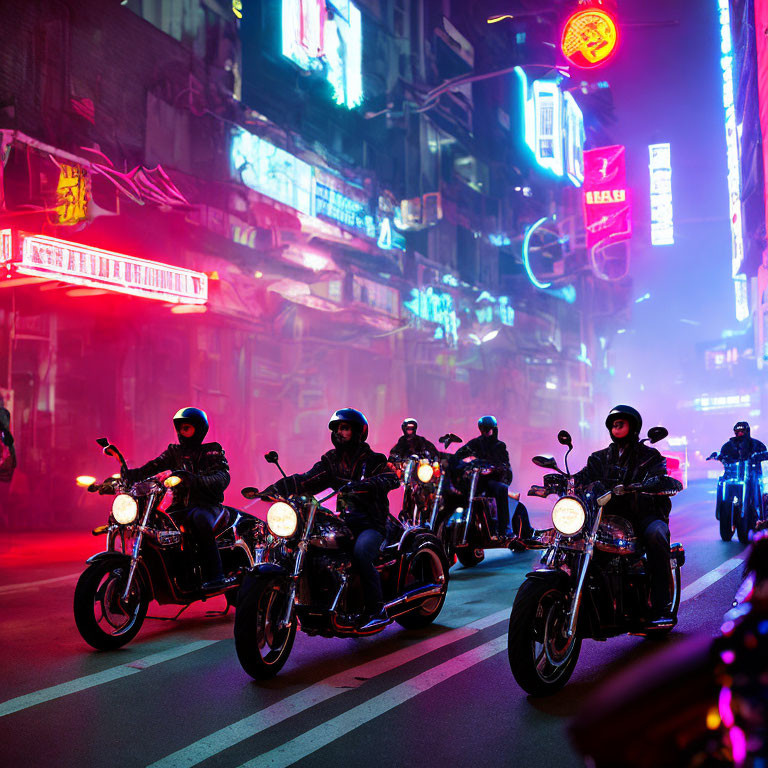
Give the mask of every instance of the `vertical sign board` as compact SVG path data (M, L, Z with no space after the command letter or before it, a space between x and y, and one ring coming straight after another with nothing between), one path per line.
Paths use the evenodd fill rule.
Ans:
M590 249L629 239L632 231L630 195L626 187L625 158L625 146L615 145L584 151L584 210L587 248Z
M649 145L649 153L651 216L651 241L653 245L670 245L674 243L673 213L671 175L671 152L669 143Z

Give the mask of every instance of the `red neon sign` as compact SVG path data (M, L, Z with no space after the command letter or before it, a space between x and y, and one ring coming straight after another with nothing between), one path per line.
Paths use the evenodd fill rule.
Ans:
M632 229L630 196L626 186L625 163L625 147L620 145L613 145L584 152L585 177L583 186L584 194L584 210L586 234L586 242L588 249L629 239Z
M202 273L170 265L40 235L19 235L20 247L13 249L9 232L5 230L0 235L2 250L0 260L19 274L56 280L67 283L92 287L178 304L205 304L208 298L207 276Z
M619 40L618 26L613 16L603 10L593 9L577 10L566 20L561 37L561 50L570 63L582 69L590 69L603 65L615 53Z

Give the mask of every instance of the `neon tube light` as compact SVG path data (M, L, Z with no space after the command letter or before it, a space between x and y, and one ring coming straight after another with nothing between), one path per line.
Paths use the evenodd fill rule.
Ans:
M205 304L207 300L207 277L204 273L74 243L46 236L34 235L21 235L21 255L16 259L12 258L10 262L20 274L51 279L73 284L99 288L126 294L178 304Z
M532 270L529 257L529 249L530 239L532 235L542 224L548 220L548 217L543 217L527 228L524 236L522 248L523 265L532 284L536 287L543 290L551 286L550 282L543 283L537 279Z
M725 119L728 173L727 177L729 193L732 249L732 275L736 282L736 315L738 320L745 320L749 315L745 286L739 285L739 271L743 262L744 252L740 190L741 180L739 161L738 132L735 113L732 41L730 19L729 0L717 0L721 35L721 65L723 76L723 103L725 111Z

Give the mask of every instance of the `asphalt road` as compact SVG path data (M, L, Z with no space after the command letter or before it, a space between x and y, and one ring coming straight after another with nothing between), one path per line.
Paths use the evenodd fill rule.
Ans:
M243 672L235 655L232 634L233 616L207 617L206 610L224 608L223 598L194 606L177 622L149 620L129 647L109 653L94 652L79 637L72 618L73 589L84 560L100 543L88 535L5 535L0 547L0 734L5 766L196 766L234 768L245 766L471 766L584 766L568 739L566 727L590 691L621 667L657 648L660 642L626 636L603 642L585 641L576 671L564 691L548 699L530 699L514 682L505 653L508 616L517 589L538 555L494 551L475 569L454 565L446 604L433 627L412 633L394 625L372 639L342 640L298 635L288 662L276 679L258 685ZM673 501L672 538L684 542L687 553L678 628L662 643L675 643L695 633L716 634L740 582L742 546L719 541L711 487L690 487ZM533 522L543 527L550 505L536 500L531 505ZM150 606L151 616L172 616L171 607Z

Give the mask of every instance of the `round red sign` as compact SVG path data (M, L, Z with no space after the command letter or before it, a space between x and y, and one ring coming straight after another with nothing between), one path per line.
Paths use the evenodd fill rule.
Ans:
M574 66L585 69L601 66L612 56L616 49L619 39L618 28L615 18L605 11L593 9L575 11L564 24L561 40L561 48L564 55Z

